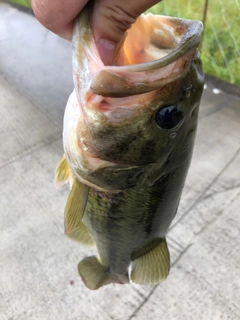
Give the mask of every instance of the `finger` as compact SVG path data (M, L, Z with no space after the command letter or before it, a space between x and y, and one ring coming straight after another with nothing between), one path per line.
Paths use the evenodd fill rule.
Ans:
M51 31L68 40L71 40L72 36L72 32L75 18L77 17L79 13L88 1L89 0L32 0L32 8L36 17L39 21L42 24Z
M95 0L92 18L92 25L94 32L94 36L96 43L101 39L106 39L115 43L120 42L125 33L131 26L135 22L137 17L142 13L155 4L159 2L159 0L136 0L138 1L130 0Z
M94 3L92 17L92 22L91 20L95 40L101 57L105 64L110 64L114 59L114 57L117 53L119 46L124 38L126 32L136 20L139 15L155 4L160 1L154 0L136 0L138 1L130 0L95 0Z

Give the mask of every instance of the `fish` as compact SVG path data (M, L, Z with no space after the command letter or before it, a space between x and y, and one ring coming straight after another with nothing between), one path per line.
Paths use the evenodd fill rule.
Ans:
M68 100L64 116L63 133L63 142L64 154L55 172L55 183L59 186L69 182L70 190L64 213L65 234L71 239L85 246L95 247L96 255L85 257L78 263L78 272L86 287L92 290L96 290L105 285L113 283L123 284L132 283L143 285L155 285L166 279L170 271L170 255L166 239L167 232L176 214L192 156L197 127L199 106L204 82L204 76L199 48L203 27L202 22L152 14L142 14L132 26L110 65L104 65L98 52L91 27L89 9L85 8L81 13L75 25L72 42L73 48L73 70L74 90Z

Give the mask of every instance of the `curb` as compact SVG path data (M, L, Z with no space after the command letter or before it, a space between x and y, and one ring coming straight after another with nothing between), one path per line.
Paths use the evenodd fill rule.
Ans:
M206 84L214 87L217 88L226 93L229 94L240 97L240 87L236 85L230 83L215 77L207 74L205 74L205 82Z

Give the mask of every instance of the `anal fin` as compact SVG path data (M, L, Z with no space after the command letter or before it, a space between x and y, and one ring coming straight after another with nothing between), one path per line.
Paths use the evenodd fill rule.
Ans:
M80 182L75 178L73 182L72 186L67 202L65 209L64 216L65 231L66 235L70 237L71 239L81 243L85 245L91 246L95 244L87 228L83 223L82 220L84 213L88 197L88 187Z
M132 265L132 269L131 273L130 278L134 283L146 285L151 284L157 284L166 279L169 273L170 267L170 257L166 241L166 239L159 239L160 242L153 248L148 252L133 260Z

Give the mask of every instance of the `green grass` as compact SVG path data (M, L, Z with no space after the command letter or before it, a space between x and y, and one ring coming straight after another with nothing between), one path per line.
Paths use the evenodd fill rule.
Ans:
M202 46L201 50L204 69L206 73L240 86L240 39L239 35L240 25L240 0L228 0L227 2L222 0L209 0L209 4L208 9ZM179 17L190 19L196 19L202 21L204 8L205 0L164 0L149 10L153 13Z
M31 0L10 0L10 2L15 3L19 5L23 6L27 8L31 8Z
M240 26L240 0L228 0L227 2L223 0L209 0L209 4L202 46L202 59L205 72L209 74L234 84L240 85L240 38L239 34ZM202 20L205 0L164 0L149 10L153 13L157 14L161 14L189 19L193 19ZM31 0L12 0L10 1L31 9Z

